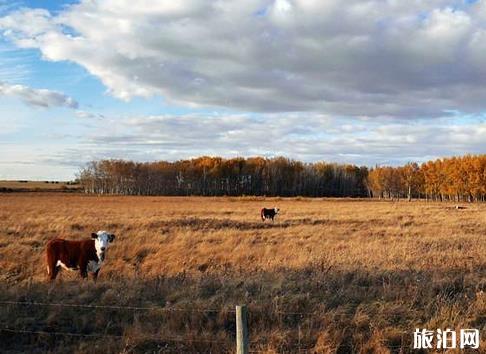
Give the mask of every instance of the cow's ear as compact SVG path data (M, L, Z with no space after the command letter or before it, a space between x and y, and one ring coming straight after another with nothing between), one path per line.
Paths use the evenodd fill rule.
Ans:
M110 234L109 239L109 241L110 243L114 241L115 237L115 235L114 234Z
M99 236L97 234L93 232L91 235L92 238L95 239Z

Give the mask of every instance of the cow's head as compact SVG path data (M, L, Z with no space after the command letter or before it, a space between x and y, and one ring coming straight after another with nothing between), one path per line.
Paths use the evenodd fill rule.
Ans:
M279 209L275 207L274 210L276 215L277 214L279 213Z
M113 242L115 238L115 235L107 232L105 231L99 231L96 233L92 233L91 236L95 241L95 245L96 251L98 258L100 261L104 261L105 256L105 252L109 245L109 244Z

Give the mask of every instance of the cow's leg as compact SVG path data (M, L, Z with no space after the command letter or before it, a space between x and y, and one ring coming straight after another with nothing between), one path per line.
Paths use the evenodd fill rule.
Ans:
M56 266L55 264L53 265L49 264L47 267L48 274L48 278L50 281L54 281L56 278L59 271L60 267Z
M59 271L59 267L57 266L57 262L56 258L52 255L48 254L47 257L47 266L48 280L52 281L55 280Z
M99 269L97 270L93 273L92 274L93 281L96 282L97 280L98 275L99 271Z
M79 269L81 277L85 279L88 277L87 270L87 262L85 261L81 261L79 265Z

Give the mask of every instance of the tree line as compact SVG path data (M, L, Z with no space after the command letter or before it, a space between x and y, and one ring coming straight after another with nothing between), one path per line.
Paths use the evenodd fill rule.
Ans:
M164 161L144 163L120 160L110 160L92 161L79 172L78 179L85 193L135 195L164 195L184 196L188 195L209 196L234 196L249 195L264 196L356 197L365 197L369 194L366 184L368 171L366 167L319 162L315 163L306 163L282 157L268 159L259 157L225 159L218 157L201 157L193 159L170 162Z
M409 163L400 167L377 167L371 170L368 175L368 184L374 196L381 198L420 198L437 201L464 201L469 202L486 200L486 155L468 155L460 157L444 158L426 162L420 165L416 163Z
M370 197L395 199L406 198L410 200L416 198L445 201L486 201L486 155L467 155L462 157L443 158L421 164L410 162L403 166L377 166L370 169L364 166L321 162L307 163L282 157L270 158L255 157L226 159L219 157L203 157L172 162L162 161L145 163L122 160L103 160L89 162L78 174L79 182L86 193L132 195L153 195L184 196L188 195L209 196L238 196L245 195L266 196L351 197Z

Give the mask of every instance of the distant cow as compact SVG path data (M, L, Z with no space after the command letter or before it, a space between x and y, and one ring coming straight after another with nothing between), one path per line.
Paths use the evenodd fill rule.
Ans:
M50 281L55 279L61 267L70 270L79 270L82 277L86 278L88 272L92 273L94 281L97 279L98 273L105 258L105 253L110 243L114 242L116 236L103 230L96 233L92 233L90 239L76 241L60 239L54 239L48 242L46 249L47 263L47 270Z
M265 221L266 219L270 219L273 221L275 216L279 213L279 209L277 208L273 208L267 209L269 208L263 208L261 211L261 215L262 221Z

